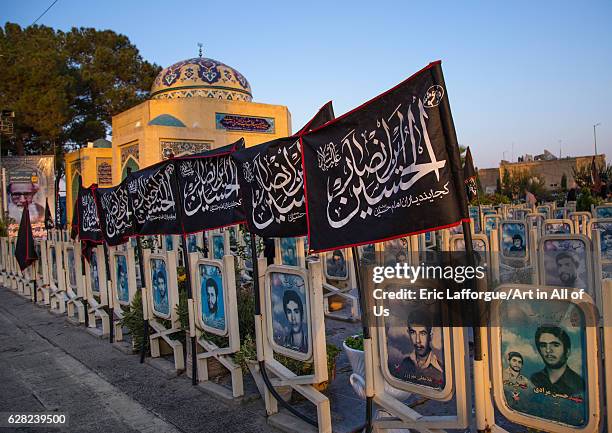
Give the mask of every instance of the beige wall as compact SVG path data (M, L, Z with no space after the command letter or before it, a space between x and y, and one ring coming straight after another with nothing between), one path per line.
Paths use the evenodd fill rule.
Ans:
M65 154L66 172L66 197L67 219L68 223L72 221L72 213L74 204L78 190L73 190L73 186L76 176L81 175L82 179L83 185L87 187L94 183L99 184L101 179L98 179L98 167L103 163L111 163L112 168L112 148L82 148L82 149ZM102 184L99 186L111 186Z
M181 141L206 142L213 148L221 147L244 137L247 147L291 134L291 118L287 107L283 106L249 102L220 100L202 97L174 99L148 100L112 118L113 137L112 155L113 159L113 183L119 184L126 161L125 148L137 144L138 152L137 161L140 169L162 160L160 140L177 140ZM275 123L274 133L260 133L244 131L229 131L216 128L216 113L223 113L257 117L273 118ZM159 126L147 124L161 114L169 114L180 120L186 127ZM122 148L125 156L122 161Z

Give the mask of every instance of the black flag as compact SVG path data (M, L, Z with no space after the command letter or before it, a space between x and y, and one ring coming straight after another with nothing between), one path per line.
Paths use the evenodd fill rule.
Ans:
M15 249L15 256L21 270L23 271L39 258L35 248L29 212L28 206L25 206L19 228Z
M436 61L390 90L320 128L301 136L304 165L310 247L317 252L364 244L454 226L469 218L463 180L460 157L440 64Z
M167 160L129 174L126 180L133 219L134 232L140 235L182 234L178 211L178 192L174 161Z
M470 148L468 146L466 153L463 171L464 182L467 196L470 200L478 196L477 179L477 173L474 167L473 161Z
M95 188L97 210L100 217L100 225L105 242L111 246L119 245L125 242L134 234L133 215L129 198L128 189L126 179L122 183L114 187L104 188Z
M238 151L232 155L239 167L240 190L249 230L262 237L293 237L307 235L307 230L303 180L302 157L299 141L299 135L277 139ZM333 119L333 109L330 101L299 131L304 133L317 128Z
M49 206L48 199L46 199L45 210L45 217L44 221L45 229L49 230L54 228L54 223Z
M78 236L81 241L90 241L94 243L102 243L103 239L94 194L95 185L85 188L80 184L77 200L77 207L75 210L77 213L77 220Z
M176 169L176 178L178 182L179 196L179 203L183 205L180 214L183 233L191 233L218 228L245 222L245 217L239 192L238 171L237 165L231 157L232 152L244 148L244 142L242 138L234 143L220 148L198 154L175 159Z

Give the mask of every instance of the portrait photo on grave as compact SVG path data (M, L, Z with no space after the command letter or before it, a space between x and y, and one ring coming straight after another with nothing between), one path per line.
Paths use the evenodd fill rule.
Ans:
M170 315L168 277L167 266L165 260L160 258L151 258L150 263L152 290L153 310L155 314L167 319Z
M69 284L71 288L75 289L77 285L76 275L76 271L75 256L74 248L70 247L66 249L68 273L69 280Z
M310 331L311 327L310 308L310 298L306 284L306 277L304 272L297 270L293 272L288 270L283 272L279 271L268 272L266 276L266 285L268 296L270 318L269 316L272 345L275 351L298 360L306 361L312 357L312 344Z
M296 238L280 238L281 260L283 265L294 266L298 266L297 246L297 242Z
M51 246L49 247L51 259L51 272L52 282L57 286L58 282L57 265L57 259L55 246ZM13 254L14 256L14 252L13 250Z
M166 235L164 236L165 246L165 250L168 251L172 251L174 246L173 237L172 235Z
M223 283L223 273L220 265L209 263L201 263L198 267L200 294L200 312L201 324L204 329L217 335L227 335L227 329L225 311L225 291Z
M325 253L324 270L325 275L328 279L335 280L347 280L349 276L346 258L346 250L334 250L332 252Z
M100 291L99 273L97 252L94 248L91 253L89 265L90 269L91 289L94 295L99 295Z
M213 234L212 236L213 250L213 259L219 260L223 259L224 253L225 255L224 234L222 233L220 234Z
M557 222L553 223L549 222L545 222L544 229L544 234L548 235L549 234L571 234L571 225L567 223L563 223Z
M483 239L473 239L472 242L476 266L484 266L485 268L488 266L487 259L487 242ZM452 238L451 251L465 251L465 240L462 238Z
M515 223L503 222L501 224L501 250L503 255L507 257L518 258L523 258L527 256L527 250L526 245L527 241L526 226L524 223L514 222Z
M612 206L598 206L595 210L595 217L598 218L612 218Z
M393 385L401 389L410 390L404 384L415 385L429 388L437 392L445 389L447 384L447 372L445 368L444 328L437 326L442 323L442 307L440 301L429 301L385 300L383 306L389 309L389 316L380 318L384 323L384 339L381 343L384 357L383 373ZM400 290L399 286L389 285L385 287L386 292Z
M115 254L115 274L117 289L116 287L117 292L116 295L120 303L129 304L129 285L128 276L127 259L125 255L121 254Z
M384 258L385 266L393 266L397 263L407 263L409 256L409 238L400 238L392 240L383 242L384 254Z
M187 248L189 253L193 253L198 251L198 235L196 234L191 234L187 235Z
M499 304L498 317L499 341L493 344L499 344L499 359L495 359L497 371L501 373L504 405L512 410L546 420L558 422L577 427L583 426L588 420L589 407L588 386L586 323L584 314L578 306L568 301L535 300L531 301L510 300Z
M599 233L600 245L600 249L601 259L607 261L612 260L612 218L608 221L593 221L591 225L591 230L597 230Z
M592 296L592 288L589 283L589 276L588 272L590 263L587 263L588 255L585 243L582 239L545 239L543 243L543 251L544 273L543 284L547 285L583 289Z

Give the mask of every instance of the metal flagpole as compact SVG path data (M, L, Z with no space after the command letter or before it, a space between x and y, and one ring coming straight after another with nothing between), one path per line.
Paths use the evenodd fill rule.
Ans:
M191 275L191 270L189 253L187 247L186 234L182 234L181 237L182 252L186 275L186 284L188 301L190 314L195 312L193 306L193 297ZM198 382L197 373L197 348L195 335L192 335L192 331L190 328L190 335L189 335L191 347L192 373L192 385L196 386ZM179 199L179 201L183 201Z
M364 345L364 354L366 346L371 347L371 339L369 323L369 311L366 293L363 288L360 269L359 252L357 247L352 247L353 266L355 270L355 274L359 300L363 333ZM365 433L371 433L372 431L373 395L368 395L367 386L366 387L366 418Z
M107 296L109 308L110 323L109 336L109 343L114 343L114 310L113 295L112 297L113 292L110 284L111 282L108 247L106 243L103 244L105 261L107 283L106 286ZM110 293L108 292L110 288Z
M139 264L141 285L142 304L143 312L143 333L141 345L140 350L140 364L144 363L146 350L146 344L149 337L149 325L148 318L144 311L147 306L144 296L145 277L144 270L144 259L142 249L141 237L137 237L137 242L136 251L138 255L139 260Z

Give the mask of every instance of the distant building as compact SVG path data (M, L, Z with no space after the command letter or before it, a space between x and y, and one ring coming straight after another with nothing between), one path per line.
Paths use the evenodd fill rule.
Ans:
M518 162L500 161L499 167L495 168L479 169L478 172L481 185L484 192L489 194L495 192L497 185L499 179L500 183L506 169L511 177L524 172L529 172L535 175L543 177L547 189L554 190L561 187L561 180L564 174L567 176L567 188L577 187L573 176L574 170L587 166L590 167L594 155L558 158L546 149L543 154L534 156L527 154L518 158ZM606 159L605 154L600 154L595 157L596 165L605 165Z

